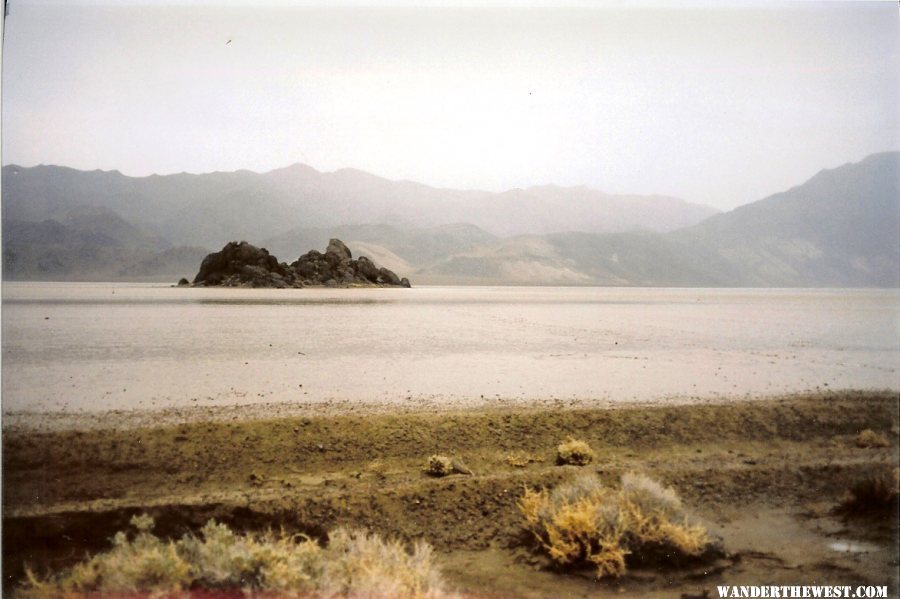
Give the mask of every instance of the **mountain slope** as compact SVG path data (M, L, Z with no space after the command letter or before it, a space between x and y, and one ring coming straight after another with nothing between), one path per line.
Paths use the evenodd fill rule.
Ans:
M558 233L540 237L516 237L496 241L450 257L419 274L419 279L447 282L692 286L825 286L900 287L900 152L876 154L860 162L821 172L804 184L726 213L713 216L700 224L667 234L641 233L598 234L582 233Z
M85 206L112 210L133 225L151 235L162 237L175 245L201 245L216 247L235 237L263 238L280 229L292 216L291 210L259 180L259 175L245 171L201 175L179 174L163 177L155 176L140 178L127 177L116 171L80 171L64 167L42 166L27 168L12 165L3 167L3 218L28 221L59 219L73 208Z
M38 222L11 219L4 216L2 230L3 252L3 275L5 279L42 280L67 280L170 279L177 273L190 274L208 250L189 246L173 248L166 240L145 233L127 222L109 209L76 207L59 213L60 220L46 219Z
M897 286L900 278L900 152L874 154L860 162L822 171L803 184L724 214L717 215L696 226L673 233L671 237L692 246L694 251L714 254L729 264L728 280L737 285L772 285Z
M278 256L293 258L313 248L327 245L329 238L338 238L344 240L355 254L366 248L369 253L386 252L400 257L404 262L417 268L424 268L449 256L495 241L496 237L472 225L464 224L445 225L427 228L401 228L394 226L381 224L377 225L348 225L326 228L297 228L264 241L263 245ZM403 272L409 272L408 266Z
M729 280L709 265L716 259L708 253L698 254L690 245L660 234L644 232L611 234L561 233L542 236L521 236L500 240L448 258L440 263L417 273L418 280L448 283L574 285L637 286L712 286L729 285Z
M166 238L175 245L199 244L217 248L232 238L265 239L296 229L391 223L403 228L425 228L467 222L496 235L568 231L611 232L643 229L665 231L698 222L715 213L714 209L663 196L616 196L583 187L571 188L548 186L496 193L435 188L408 181L392 181L350 168L325 174L305 165L295 165L261 174L244 171L196 175L184 174L132 178L115 171L83 171L53 166L22 167L11 164L3 168L3 209L7 219L35 221L54 218L77 205L112 209L127 221L150 234Z

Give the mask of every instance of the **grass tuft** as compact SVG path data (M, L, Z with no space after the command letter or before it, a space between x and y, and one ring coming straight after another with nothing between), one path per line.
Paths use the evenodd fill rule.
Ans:
M627 563L654 563L700 557L712 545L706 528L690 523L675 492L642 475L624 474L619 489L604 488L597 476L585 474L551 491L526 489L518 506L525 520L525 526L552 560L561 567L577 567L589 565L595 568L598 578L620 576L625 572Z

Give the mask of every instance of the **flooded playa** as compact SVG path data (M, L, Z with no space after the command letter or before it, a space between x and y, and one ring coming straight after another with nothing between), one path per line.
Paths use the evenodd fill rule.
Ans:
M3 404L4 532L3 591L24 588L28 566L43 574L73 566L87 553L99 555L137 513L149 514L161 538L173 539L214 519L241 531L280 530L312 536L344 526L363 526L384 538L427 539L449 586L470 597L645 597L700 596L715 585L816 583L838 573L852 583L897 587L896 499L897 397L897 291L420 287L409 289L274 290L175 288L149 285L28 283L3 286ZM523 538L521 502L526 489L556 488L581 473L612 489L635 472L673 488L721 547L699 562L675 568L640 564L614 580L560 573ZM576 437L597 455L588 466L558 465L559 443ZM423 470L435 455L464 465L463 472L435 478ZM860 443L864 430L876 443Z
M330 402L448 405L524 402L553 399L605 403L756 397L830 389L899 389L897 290L808 290L503 287L419 287L411 289L183 289L147 284L59 283L5 283L3 287L3 412L64 412L230 406L277 402Z

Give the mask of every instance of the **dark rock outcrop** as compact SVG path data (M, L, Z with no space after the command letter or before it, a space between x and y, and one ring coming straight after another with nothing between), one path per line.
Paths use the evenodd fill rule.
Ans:
M376 266L369 258L362 256L355 260L346 245L338 239L331 239L324 254L316 250L312 250L301 256L291 266L305 284L333 286L403 286L399 277L390 270Z
M210 254L203 260L199 271L193 282L193 285L243 287L271 287L280 288L301 286L295 272L285 264L281 263L264 248L258 248L244 241L239 242L230 242L219 252Z
M228 243L222 251L210 254L203 260L199 271L192 284L196 286L272 287L279 288L313 286L346 287L355 286L410 287L409 279L399 277L388 269L375 265L369 258L362 256L354 261L351 251L340 239L331 239L324 254L316 250L311 250L289 265L279 261L264 248L258 248L244 241Z

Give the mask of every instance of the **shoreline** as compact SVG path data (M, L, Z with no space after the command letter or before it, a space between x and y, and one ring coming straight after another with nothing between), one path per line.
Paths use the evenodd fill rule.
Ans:
M754 396L750 394L714 394L703 396L670 395L648 400L575 399L569 398L531 399L512 398L432 399L418 397L411 400L377 401L361 402L354 400L288 401L245 403L210 406L182 406L158 408L107 409L94 411L4 411L0 420L3 432L42 432L128 430L192 423L212 423L306 417L370 416L386 415L449 414L470 412L537 411L550 409L567 410L608 410L665 407L725 405L734 403L791 401L835 397L865 397L892 394L900 399L900 390L873 388L868 389L855 388L831 390L813 390Z
M661 405L464 407L432 412L414 409L363 414L334 407L330 414L235 414L216 420L178 412L179 421L153 420L155 426L102 428L39 430L4 425L4 587L9 591L27 563L41 572L70 565L86 554L105 550L114 532L125 529L131 516L145 511L156 518L158 534L176 538L214 518L244 532L283 528L321 538L337 526L361 527L408 543L421 538L433 545L450 586L473 596L534 597L599 595L670 597L680 591L696 594L717 584L812 584L824 578L897 586L898 552L896 518L890 515L848 520L834 512L842 497L858 481L897 467L898 421L896 391L833 391L823 394ZM675 489L693 513L723 539L727 557L706 569L641 568L610 581L556 571L524 541L517 504L525 488L553 487L585 471L612 485L626 472L642 472ZM555 465L556 445L570 436L587 441L598 456L584 468ZM442 454L462 460L473 473L435 478L424 473L429 455ZM886 437L888 447L860 448L855 437L867 427ZM861 553L831 549L846 540L869 548Z

